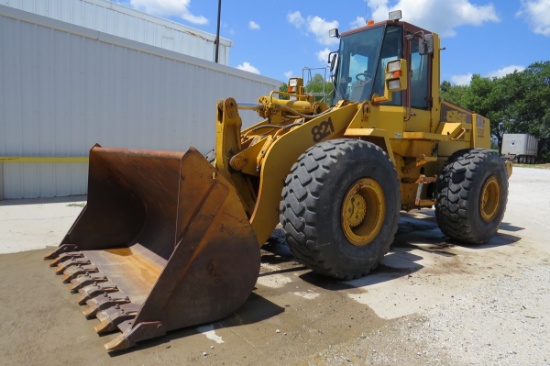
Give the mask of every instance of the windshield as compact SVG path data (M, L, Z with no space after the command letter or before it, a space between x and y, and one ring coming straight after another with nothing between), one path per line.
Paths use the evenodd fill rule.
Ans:
M378 27L355 33L342 37L339 50L338 65L335 82L335 92L333 104L342 99L359 102L372 98L372 94L384 95L384 81L383 77L386 64L390 61L401 57L402 32L400 26L388 26L386 27ZM391 104L401 104L400 93L398 98L394 98Z

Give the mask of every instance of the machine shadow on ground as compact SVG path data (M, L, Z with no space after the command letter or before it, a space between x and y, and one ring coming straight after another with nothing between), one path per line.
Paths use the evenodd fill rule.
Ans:
M420 270L424 267L420 262L424 258L419 253L424 252L428 255L435 255L445 257L456 257L455 249L462 249L485 250L510 245L520 240L519 237L503 233L502 230L511 231L519 231L524 229L507 223L501 223L501 231L491 239L488 243L479 245L466 245L462 243L452 241L442 233L437 224L434 209L401 213L397 232L389 253L384 258L378 267L367 276L349 281L341 281L325 277L310 271L298 275L301 279L313 285L327 290L336 291L375 285L409 275ZM269 252L267 255L262 255L262 263L276 264L282 269L271 271L265 271L259 276L265 276L277 273L293 272L306 270L306 266L299 266L285 242L282 230L277 228L269 243L262 248Z
M219 321L199 326L181 329L168 332L165 336L141 342L135 346L126 350L108 353L113 358L137 351L161 346L170 347L171 342L198 335L206 331L214 331L218 329L238 327L261 322L282 313L285 309L264 298L252 292L246 301L234 314Z

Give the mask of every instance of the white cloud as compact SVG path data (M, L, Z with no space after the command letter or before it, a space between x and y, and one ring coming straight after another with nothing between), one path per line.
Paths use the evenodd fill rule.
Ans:
M284 75L286 78L287 79L288 79L294 76L294 75L293 71L288 71L284 73Z
M178 17L191 23L201 25L208 24L208 20L206 17L193 15L189 10L191 0L131 0L130 5L135 8L150 14L167 17Z
M301 26L305 24L305 19L304 19L299 11L294 11L296 12L290 13L287 16L287 18L288 22L295 26L296 28L300 28Z
M327 64L328 58L328 56L331 51L327 48L325 48L325 49L316 53L317 57L322 63Z
M336 44L338 44L338 39L329 37L329 29L338 28L339 23L335 20L333 21L329 21L317 16L309 16L304 18L299 11L287 14L287 21L298 29L302 29L305 33L315 36L317 42L326 46Z
M387 19L389 10L402 10L403 20L417 25L421 27L438 33L442 36L454 36L456 33L455 28L466 25L470 25L479 26L487 22L496 22L500 21L494 6L491 4L482 6L470 3L470 0L455 0L451 1L431 0L367 0L367 4L372 11L373 20L378 21Z
M357 16L355 20L352 22L350 24L352 28L356 28L364 26L368 23L367 22L366 18L359 16Z
M473 74L469 73L469 74L460 75L456 75L451 77L451 82L456 85L463 85L461 86L469 85L471 81Z
M252 73L256 74L260 74L260 72L257 68L253 66L248 62L244 61L246 62L244 62L236 67L238 69Z
M524 18L534 33L550 37L550 1L546 0L522 0L522 5L520 10L516 14L516 16Z
M515 71L520 72L526 69L525 68L525 67L517 65L512 65L501 68L501 69L490 72L487 76L491 78L495 77L497 78L506 76L508 74L514 73Z
M308 16L306 20L307 24L307 28L309 32L315 35L318 43L325 45L329 45L338 44L340 41L336 38L329 38L329 30L334 28L338 28L339 23L336 20L332 21L327 21L324 19L317 16L310 17Z
M386 6L386 5L388 1L386 0L367 0L367 5L372 8L383 7L381 6Z
M260 25L254 21L249 21L248 26L249 24L249 29L254 30L258 30L260 29Z

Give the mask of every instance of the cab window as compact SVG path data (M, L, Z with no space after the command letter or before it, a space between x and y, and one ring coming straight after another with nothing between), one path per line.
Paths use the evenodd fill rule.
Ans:
M412 48L411 52L410 69L410 82L411 104L411 108L425 109L429 109L429 54L420 55L418 42L412 41L411 44Z
M374 86L373 94L384 95L385 75L386 66L389 62L402 57L402 28L398 26L388 26L381 49L380 60ZM393 93L392 101L381 103L385 105L402 105L401 92Z

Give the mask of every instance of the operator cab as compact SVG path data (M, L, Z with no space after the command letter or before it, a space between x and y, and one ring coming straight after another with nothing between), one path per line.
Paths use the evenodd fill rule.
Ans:
M341 100L356 102L362 102L366 100L374 100L388 105L403 106L410 94L410 107L421 109L429 109L431 100L430 84L431 62L433 51L433 41L430 32L426 31L407 23L399 21L401 17L400 11L395 14L390 13L390 19L379 23L369 22L366 26L346 32L341 35L339 51L330 54L331 72L334 83L334 93L332 106ZM403 59L405 68L404 72L407 76L404 85L390 92L390 97L385 101L379 98L388 93L385 89L388 76L386 68L390 62ZM337 30L332 30L331 36L339 36Z

